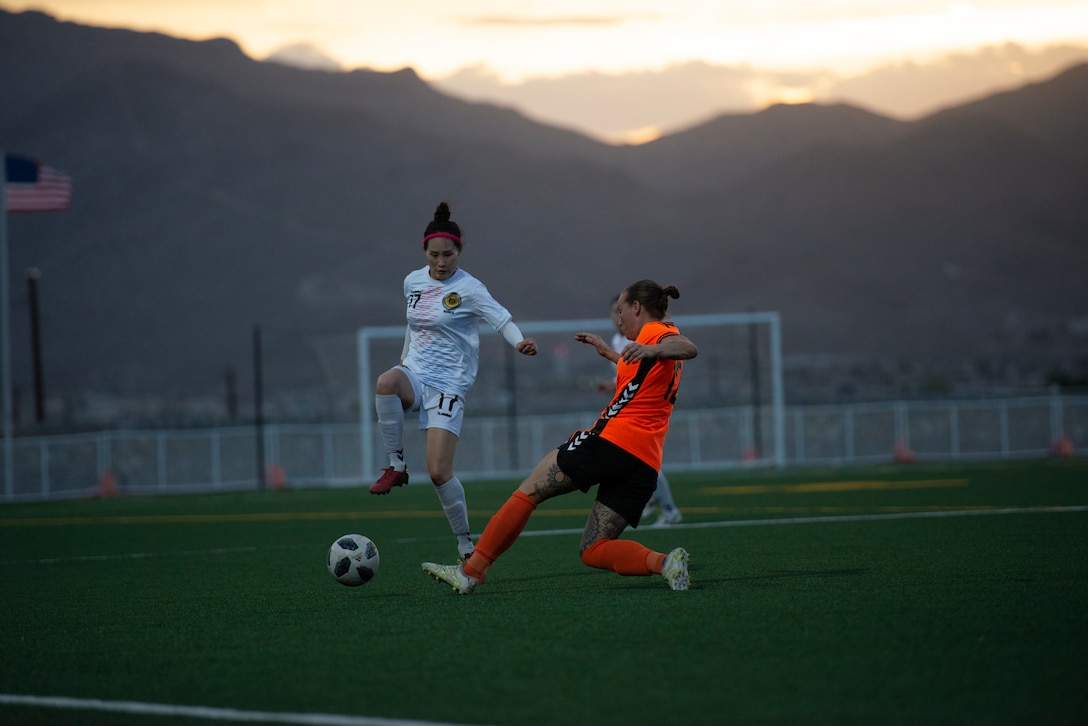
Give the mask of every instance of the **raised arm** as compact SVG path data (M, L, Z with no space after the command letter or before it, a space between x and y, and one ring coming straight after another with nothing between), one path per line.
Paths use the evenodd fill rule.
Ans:
M580 342L591 345L595 348L599 355L614 363L618 362L620 357L618 352L606 343L601 336L595 333L582 332L575 335L575 339Z

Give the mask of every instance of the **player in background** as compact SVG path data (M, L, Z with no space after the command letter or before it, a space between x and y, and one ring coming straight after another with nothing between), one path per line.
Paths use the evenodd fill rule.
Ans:
M473 551L464 486L454 473L454 460L464 414L465 399L477 376L479 356L479 324L482 319L496 329L519 353L531 356L538 352L534 339L524 337L507 310L493 298L483 283L458 266L463 245L460 227L451 220L447 202L441 202L422 236L426 266L407 274L402 287L406 302L407 329L400 363L378 376L375 389L375 406L382 440L390 463L368 491L379 496L408 483L409 477L404 458L403 439L405 412L419 412L419 428L426 431L426 467L457 542L460 559L467 559Z
M679 298L676 286L662 287L651 280L643 280L626 287L618 298L619 327L630 341L618 355L616 392L592 428L573 433L567 442L547 454L490 520L480 537L474 555L460 564L446 565L424 562L421 568L433 578L452 586L457 594L468 595L484 580L490 566L517 540L537 506L548 499L578 490L586 492L597 485L597 494L582 535L580 550L583 564L627 576L661 575L673 591L689 589L688 553L679 546L665 555L632 540L618 539L628 525L637 527L644 507L655 489L663 446L681 377L684 360L695 358L699 349L671 323L665 321L669 298ZM594 346L603 357L612 350L597 333L577 333L574 339Z
M640 519L645 520L651 517L660 509L660 515L654 523L646 526L655 528L679 524L682 520L682 516L675 503L669 483L663 472L659 470L656 488L654 494L646 505ZM611 340L611 346L608 350L598 345L598 352L615 366L619 357L619 353L628 345L628 340L619 327L619 320L618 297L613 297L609 305L610 316L613 324L617 329Z

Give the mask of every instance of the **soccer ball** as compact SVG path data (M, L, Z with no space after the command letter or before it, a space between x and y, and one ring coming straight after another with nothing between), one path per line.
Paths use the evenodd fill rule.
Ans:
M380 559L377 547L368 537L358 534L347 534L340 537L330 546L327 556L327 567L329 572L337 581L346 586L359 586L371 580L378 571Z

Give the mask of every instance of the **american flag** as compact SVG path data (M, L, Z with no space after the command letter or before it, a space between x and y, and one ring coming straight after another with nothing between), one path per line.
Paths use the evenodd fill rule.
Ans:
M6 207L8 212L47 212L67 209L71 201L72 183L69 175L42 164L35 159L7 154L5 160L6 186Z

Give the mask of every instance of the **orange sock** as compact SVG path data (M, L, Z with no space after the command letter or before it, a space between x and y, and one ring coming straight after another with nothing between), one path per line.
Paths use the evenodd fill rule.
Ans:
M583 563L594 568L610 570L624 576L645 576L661 572L659 563L654 571L652 563L661 555L635 541L627 540L600 540L589 547L582 554Z
M490 565L514 543L524 528L537 505L533 499L519 490L515 490L511 496L489 521L477 542L474 553L464 566L465 573L480 580Z

